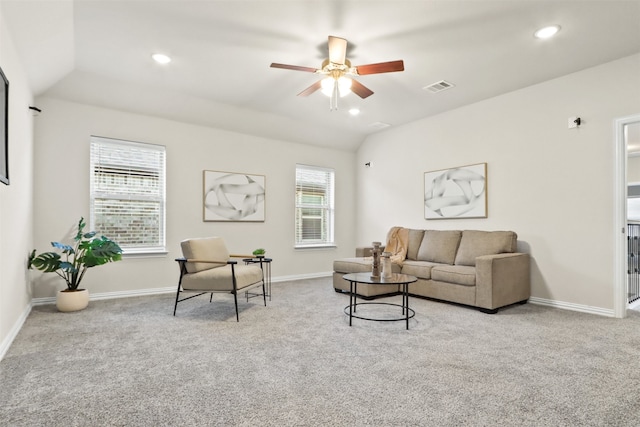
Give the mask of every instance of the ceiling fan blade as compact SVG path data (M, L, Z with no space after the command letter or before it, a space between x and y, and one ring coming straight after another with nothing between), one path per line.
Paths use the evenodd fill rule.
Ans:
M316 68L300 66L291 65L275 63L272 63L269 67L276 68L286 69L299 71L310 72L314 73L318 70Z
M345 64L347 45L347 40L345 39L333 36L329 36L328 41L329 59L331 63L342 65Z
M398 60L394 61L365 65L361 65L356 67L358 75L364 75L384 73L391 72L404 71L404 64L402 60Z
M305 97L313 93L319 89L321 88L321 80L320 80L315 83L304 90L297 95L298 96L305 96Z
M374 92L369 89L356 80L352 78L351 91L354 93L363 99L364 99L373 94Z

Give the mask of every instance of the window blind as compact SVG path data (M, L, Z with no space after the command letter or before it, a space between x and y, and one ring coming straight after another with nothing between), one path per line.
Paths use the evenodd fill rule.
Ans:
M325 246L334 245L334 170L320 167L304 165L296 165L295 247L302 247Z
M91 227L99 233L107 236L118 243L123 249L124 253L140 253L165 251L165 169L166 163L164 146L96 137L91 137L90 162L90 215Z

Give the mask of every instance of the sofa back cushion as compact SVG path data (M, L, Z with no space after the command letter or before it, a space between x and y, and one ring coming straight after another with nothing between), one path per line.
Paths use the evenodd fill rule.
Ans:
M460 243L462 232L457 230L425 230L423 239L417 254L417 260L453 265L456 257L456 252Z
M424 234L424 230L409 229L409 237L407 255L406 259L416 261L417 259L418 253Z
M493 255L503 253L511 253L516 251L517 241L517 233L510 231L488 231L466 230L462 232L462 236L455 260L455 265L475 266L475 261L476 257L486 255Z

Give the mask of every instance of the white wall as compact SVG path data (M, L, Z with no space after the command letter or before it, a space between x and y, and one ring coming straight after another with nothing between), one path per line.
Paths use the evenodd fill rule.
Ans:
M274 260L272 270L273 279L292 278L331 272L333 258L352 255L355 238L355 203L354 199L355 175L353 168L356 153L266 139L199 126L47 98L41 98L36 101L43 112L35 121L35 205L34 234L36 247L41 250L47 249L50 241L61 239L77 222L80 216L89 217L89 137L95 135L165 145L167 152L167 242L169 255L158 258L130 258L88 272L83 282L92 293L122 292L169 287L177 285L178 269L174 259L181 256L179 242L184 238L216 235L224 237L231 253L246 253L263 246ZM295 163L332 167L336 172L336 231L337 249L309 250L293 250ZM202 176L203 170L215 170L266 175L266 221L262 223L238 223L202 222ZM41 275L35 281L35 297L49 297L64 286L54 275Z
M29 251L33 245L32 224L32 188L33 118L28 108L32 100L32 94L28 86L22 64L7 27L2 7L0 7L0 66L9 81L9 167L10 185L6 186L0 183L0 359L2 358L30 309L31 294L26 266Z
M425 119L369 137L358 151L358 205L357 245L383 239L387 230L394 225L418 228L451 229L515 230L519 235L520 249L532 254L532 295L541 299L613 310L614 252L613 223L614 153L614 119L640 113L640 54L629 57ZM482 162L488 163L488 219L425 220L423 206L423 172ZM567 129L567 119L578 114L584 122L578 129ZM448 92L425 97L425 102L436 102ZM362 164L371 161L373 167L366 169Z

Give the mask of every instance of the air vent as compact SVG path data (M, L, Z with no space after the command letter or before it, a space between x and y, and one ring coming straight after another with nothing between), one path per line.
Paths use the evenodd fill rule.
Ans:
M424 87L423 89L427 90L433 93L435 93L440 92L444 90L449 89L455 86L451 83L444 80L440 81Z

